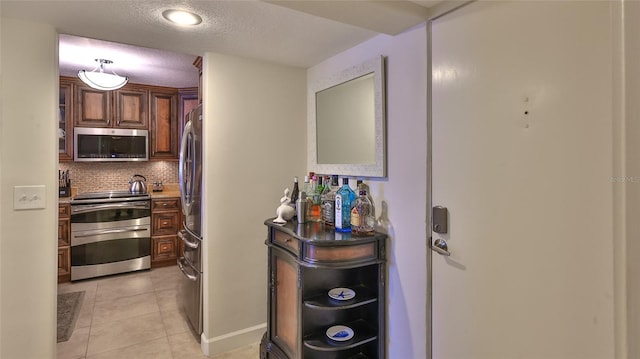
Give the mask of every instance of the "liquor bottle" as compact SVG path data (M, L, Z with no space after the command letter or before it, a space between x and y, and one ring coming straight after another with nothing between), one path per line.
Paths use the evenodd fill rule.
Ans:
M322 194L326 188L324 187L329 185L328 181L326 184L323 176L319 176L318 179L318 186L320 189L320 194Z
M365 236L374 234L375 218L372 212L373 205L367 195L367 191L364 189L359 190L359 197L355 200L351 210L350 223L351 221L351 231L353 236Z
M310 177L308 176L304 176L304 182L302 186L302 191L306 192L308 195L310 192Z
M357 180L357 184L356 191L358 194L360 190L365 190L367 193L367 197L371 203L371 212L373 217L375 218L375 204L371 195L370 189L368 185L363 182L363 180Z
M306 216L307 220L310 220L311 216L312 199L313 191L312 185L310 180L312 176L305 176L304 179L304 183L302 187L302 191L303 191L307 194L306 201L307 201L306 206ZM311 175L314 172L310 172Z
M294 207L298 199L299 195L298 177L296 176L295 175L294 180L293 189L291 193L290 202Z
M321 196L324 189L321 176L319 177L314 176L312 179L312 187L315 187L312 195L312 199L310 221L317 222L322 222L321 208L322 208Z
M322 203L322 213L323 221L326 226L335 226L335 199L338 188L338 175L333 175L330 180L325 187L327 188L324 192L321 199Z
M351 230L350 216L351 212L351 206L356 197L355 192L349 187L349 178L343 178L343 183L342 187L338 190L336 195L335 212L335 227L337 231L342 232L350 232Z
M305 190L307 194L307 198L311 199L312 196L315 190L314 184L312 181L314 177L314 172L309 172L309 176L305 176L304 190Z

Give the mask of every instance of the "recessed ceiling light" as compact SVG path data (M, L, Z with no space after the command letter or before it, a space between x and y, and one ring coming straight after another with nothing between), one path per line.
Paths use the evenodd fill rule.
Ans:
M182 10L171 9L163 11L162 16L169 21L179 25L197 25L202 22L202 18L197 14Z

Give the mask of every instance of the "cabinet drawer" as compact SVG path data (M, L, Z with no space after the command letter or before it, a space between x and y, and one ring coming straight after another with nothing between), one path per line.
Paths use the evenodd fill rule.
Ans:
M284 233L279 231L275 231L273 238L274 238L273 242L278 245L292 252L297 256L299 252L299 242L297 238L288 235Z
M179 212L172 212L152 213L152 236L159 235L174 235L178 233L179 227L179 222L180 216Z
M166 236L162 237L156 237L152 238L152 249L153 251L152 256L154 260L159 260L176 259L178 255L178 249L177 245L178 241L177 236Z
M165 199L156 199L152 200L152 211L176 210L177 210L181 209L180 208L179 198L169 198Z
M58 225L58 246L60 247L65 246L69 246L70 244L70 220L66 219L67 220L59 220Z
M70 204L66 203L59 203L59 209L58 207L59 215L59 219L70 218Z
M63 248L58 248L58 275L61 276L65 275L70 274L70 247L65 247Z
M324 246L308 245L304 254L304 260L311 262L329 262L354 261L375 260L378 255L376 247L376 243L372 242L363 244L350 246L336 246L330 247Z

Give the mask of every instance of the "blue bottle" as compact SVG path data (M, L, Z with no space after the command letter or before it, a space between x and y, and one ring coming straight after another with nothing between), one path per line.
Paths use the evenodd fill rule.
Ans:
M343 232L350 232L351 230L350 216L352 203L356 198L355 192L349 187L349 178L343 178L343 186L337 191L335 199L335 225L336 231Z

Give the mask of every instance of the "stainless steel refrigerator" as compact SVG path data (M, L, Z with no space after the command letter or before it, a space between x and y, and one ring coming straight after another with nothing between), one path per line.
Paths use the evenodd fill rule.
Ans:
M188 115L181 142L179 158L179 175L180 193L184 223L184 228L179 233L183 247L183 254L178 260L178 265L183 275L179 296L184 311L193 329L199 336L202 332L202 225L202 135L202 104L191 111Z

